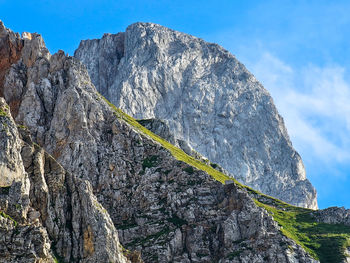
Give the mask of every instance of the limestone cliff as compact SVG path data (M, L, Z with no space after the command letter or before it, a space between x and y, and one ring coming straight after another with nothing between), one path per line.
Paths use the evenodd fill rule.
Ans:
M189 157L183 152L152 134L127 115L107 102L95 89L84 66L76 58L68 57L61 51L53 55L48 53L39 34L29 38L16 37L24 45L18 60L5 71L2 89L8 105L12 105L11 112L21 130L19 134L5 102L1 100L3 113L0 117L1 127L9 127L11 135L4 129L0 131L2 144L10 146L0 149L1 167L8 167L1 192L0 242L1 260L11 262L23 262L29 252L33 262L52 261L54 251L64 262L126 262L119 241L128 249L140 251L144 262L316 262L302 247L282 233L278 224L266 210L256 204L245 188L213 169ZM10 216L19 222L18 227L29 227L34 221L38 229L35 235L26 231L19 239L8 241L17 230L12 224ZM22 245L27 235L29 240L26 244L33 249L23 249ZM128 257L134 261L139 261L136 255L129 252ZM24 182L17 185L17 179Z
M123 255L121 246L118 240L118 234L108 214L93 194L89 182L77 178L68 173L48 154L42 148L32 143L30 135L26 128L22 127L17 128L10 114L9 108L4 99L0 97L0 108L4 114L0 118L0 143L5 147L0 150L0 165L8 168L0 171L0 237L0 262L54 262L54 259L67 262L129 262Z
M74 55L86 65L92 80L98 91L127 113L138 119L159 118L169 125L171 133L178 139L185 142L201 154L224 168L239 181L263 192L295 205L304 207L317 208L316 191L306 178L304 167L300 156L293 148L281 117L278 113L270 95L246 68L231 54L216 44L208 43L201 39L150 23L137 23L128 27L125 33L105 34L101 39L83 40Z

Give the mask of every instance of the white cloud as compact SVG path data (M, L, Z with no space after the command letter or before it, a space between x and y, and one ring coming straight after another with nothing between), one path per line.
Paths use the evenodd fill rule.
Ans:
M311 159L317 159L327 163L331 163L338 162L343 163L350 160L350 83L345 80L345 69L338 66L333 66L322 68L311 65L298 69L294 68L275 57L269 53L264 53L260 58L255 61L248 63L248 67L261 83L270 91L280 113L284 119L292 141L296 149L301 152L302 156Z

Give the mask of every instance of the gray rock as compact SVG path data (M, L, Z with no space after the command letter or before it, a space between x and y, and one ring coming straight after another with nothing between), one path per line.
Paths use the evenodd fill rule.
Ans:
M343 224L349 226L350 226L350 209L346 209L343 207L329 207L329 208L318 210L312 213L312 214L316 219L319 222L321 222L329 224Z
M78 178L70 174L40 147L32 142L28 128L16 125L12 117L15 111L11 111L4 98L0 97L0 244L0 262L54 262L55 255L66 262L130 262L123 254L123 249L119 242L118 233L107 212L97 200L89 182ZM47 84L42 76L48 73L47 61L50 57L41 37L35 34L31 35L27 34L22 51L22 55L17 64L11 69L6 69L7 73L2 88L5 98L11 102L21 100L26 92L31 91L30 84L33 79L27 79L28 74L41 83ZM48 89L44 89L28 96L47 96L51 94ZM35 114L28 112L30 122L41 121ZM51 106L49 97L42 109L47 113ZM12 102L13 108L19 105ZM57 62L59 62L59 52Z
M176 138L185 142L202 155L221 166L240 181L264 193L271 195L294 205L317 209L316 191L306 178L303 164L299 155L293 148L282 119L278 113L270 95L263 87L234 56L219 46L185 34L152 23L137 23L127 27L126 32L115 35L105 34L101 39L83 40L74 55L86 65L93 82L98 90L118 107L138 119L160 119L166 121Z
M22 145L21 157L28 184L17 190L21 185L11 185L9 193L17 192L21 198L22 210L27 209L22 219L25 223L32 222L42 227L46 232L56 252L67 261L92 262L125 262L122 250L132 261L139 262L139 254L126 251L120 247L118 239L127 249L141 251L142 259L147 262L317 262L292 240L282 235L279 226L265 210L257 206L245 190L232 183L224 185L214 179L206 173L177 160L167 149L127 122L127 117L107 103L97 92L91 82L85 67L75 58L68 57L61 51L52 56L44 57L40 56L30 65L21 58L5 73L4 90L20 88L18 112L16 122L27 127L21 130ZM10 199L4 198L4 204L8 204ZM8 98L8 104L16 98ZM12 244L21 247L21 242ZM5 229L5 236L11 234ZM23 73L18 72L22 67ZM40 146L31 142L36 141Z

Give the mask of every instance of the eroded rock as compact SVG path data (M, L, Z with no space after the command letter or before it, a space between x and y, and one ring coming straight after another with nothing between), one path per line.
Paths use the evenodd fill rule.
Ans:
M166 122L175 138L184 142L184 150L189 149L188 145L213 162L218 164L243 183L262 192L298 206L317 209L316 191L306 178L303 163L298 153L293 149L282 118L278 113L270 95L248 70L231 54L216 44L208 43L198 38L151 23L136 23L129 26L124 33L114 35L106 34L101 39L83 40L74 55L86 65L95 87L114 104L137 119L158 119Z

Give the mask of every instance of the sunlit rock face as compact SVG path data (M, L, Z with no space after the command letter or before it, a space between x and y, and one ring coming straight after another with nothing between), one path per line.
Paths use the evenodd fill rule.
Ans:
M43 39L37 34L24 34L23 38L4 27L0 20L0 53L5 55L1 57L4 67L0 66L0 77L2 75L0 103L0 262L55 262L59 260L63 262L116 262L124 263L131 262L124 256L118 237L118 233L109 215L103 208L93 193L93 189L90 183L67 171L50 155L41 147L31 140L44 136L43 123L54 115L53 109L50 105L52 92L47 85L52 79L50 73L57 77L64 78L62 59L65 53L51 56L45 46ZM41 104L40 96L45 96L45 103ZM17 124L13 117L17 117ZM18 125L18 121L25 125Z
M138 119L160 119L168 125L173 135L213 162L218 164L240 181L262 192L298 206L313 208L317 208L316 191L306 178L303 163L298 153L293 149L282 118L278 113L270 95L248 70L231 54L216 44L208 43L198 38L151 23L136 23L128 27L125 33L105 34L101 39L83 40L74 55L86 65L92 81L98 90L118 107Z
M11 177L15 182L0 189L0 262L52 262L56 259L65 262L130 262L140 262L140 254L144 262L298 262L312 263L316 262L303 248L287 237L283 235L278 224L266 210L256 204L245 188L239 187L233 181L225 185L215 180L204 171L198 170L177 159L159 143L130 124L101 97L91 82L85 67L77 59L66 56L62 50L51 56L43 45L40 36L32 34L30 39L25 37L23 50L32 51L21 53L19 60L5 72L3 90L6 97L0 101L4 113L0 115L0 127L10 127L11 133L0 130L0 143L9 147L0 147L0 163L7 164L13 159L18 176ZM17 109L16 115L12 110L11 105ZM123 249L121 244L129 250Z

